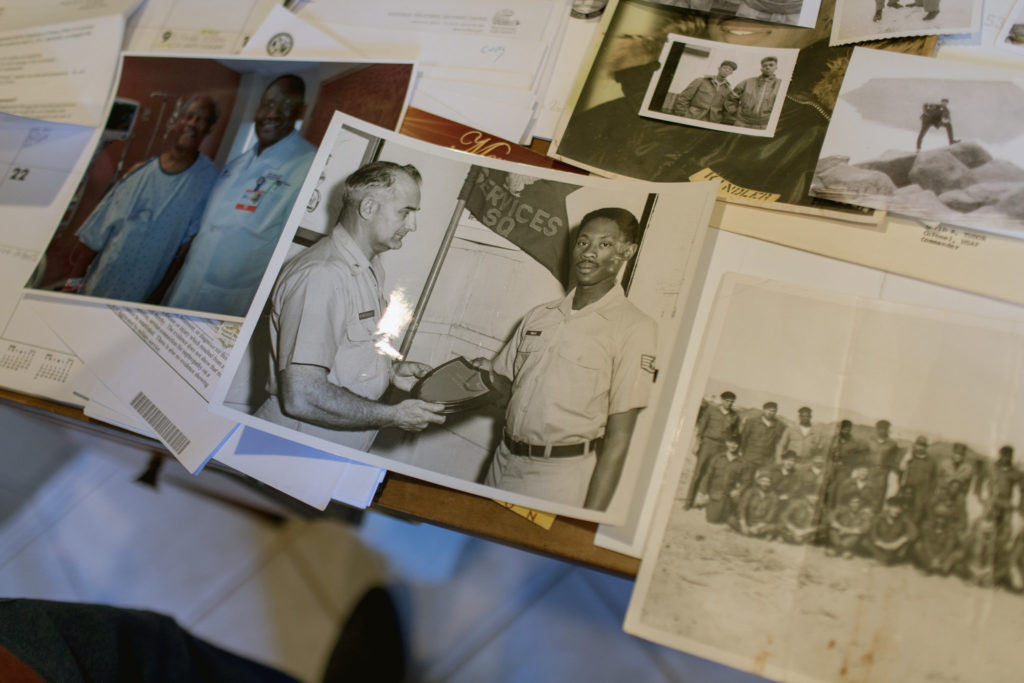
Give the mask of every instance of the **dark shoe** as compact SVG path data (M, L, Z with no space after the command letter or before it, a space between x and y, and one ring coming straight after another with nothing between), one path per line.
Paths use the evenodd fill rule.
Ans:
M887 4L888 7L895 8L901 8L905 6L900 4L899 4L898 0L890 0Z
M931 11L926 14L923 19L926 20L931 20L935 18L939 13L938 11Z
M378 683L401 683L406 673L405 643L396 606L387 590L377 587L368 591L360 600L346 622L331 655L322 680L326 683L338 681L374 681Z
M959 143L962 141L959 139L954 139L950 142L951 146L953 144Z
M877 10L874 15L873 20L873 22L878 22L881 20L882 16L882 12L881 10Z

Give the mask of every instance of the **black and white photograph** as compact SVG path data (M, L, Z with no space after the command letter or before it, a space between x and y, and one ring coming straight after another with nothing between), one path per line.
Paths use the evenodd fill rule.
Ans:
M773 137L799 50L737 46L670 34L662 50L659 60L661 67L651 78L641 110L642 116L671 122L746 135Z
M888 53L859 47L854 51L814 174L811 191L816 196L968 228L1016 237L1024 235L1024 79L1017 70Z
M210 406L228 417L329 452L469 492L559 514L601 522L624 517L653 425L662 411L658 400L667 379L658 372L679 349L680 326L715 194L715 183L664 185L608 181L464 154L382 131L338 114L305 183L302 196L268 269Z
M1024 56L1024 2L1017 0L1006 18L994 42L994 46L1002 51L1019 56Z
M241 318L247 310L333 112L338 109L388 128L398 128L407 105L414 66L409 62L259 60L219 57L125 55L104 134L90 165L26 287L44 295L130 302L141 307Z
M855 211L808 195L810 182L850 52L851 47L828 47L834 2L825 0L813 30L705 14L632 0L622 0L606 20L604 37L558 127L550 152L557 158L601 175L667 182L720 179L722 200L758 201L765 207L775 204L801 205L843 216ZM764 138L661 121L639 114L653 74L661 68L659 59L671 33L736 46L753 46L771 50L800 49L783 102L773 138ZM900 43L906 51L920 49L922 39L906 39ZM716 73L720 63L708 73Z
M983 0L970 0L966 2L952 2L948 0L872 0L837 0L831 39L832 46L894 37L949 34L970 34L980 29Z
M813 28L818 12L820 0L652 0L658 4L674 7L701 11L721 15L772 23Z
M670 447L676 462L663 485L650 539L625 622L628 632L773 679L798 681L869 680L1013 681L1024 661L1015 639L1024 623L1024 477L1019 452L1024 441L1024 409L1016 399L1024 365L1024 330L1020 323L825 292L733 273L722 278L697 365L686 391L684 422Z

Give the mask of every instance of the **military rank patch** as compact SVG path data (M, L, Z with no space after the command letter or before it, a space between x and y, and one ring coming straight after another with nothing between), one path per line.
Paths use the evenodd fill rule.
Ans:
M655 355L641 354L640 365L641 363L641 369L653 375L656 380L658 370L655 368Z
M537 330L527 330L525 333L526 336L539 336L541 335L541 331Z
M364 320L369 319L374 317L375 310L367 310L369 311L360 312L358 315L359 320Z

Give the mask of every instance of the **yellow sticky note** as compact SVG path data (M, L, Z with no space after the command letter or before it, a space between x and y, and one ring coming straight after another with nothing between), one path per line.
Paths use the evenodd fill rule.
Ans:
M546 530L550 529L556 517L556 515L535 510L521 506L501 501L495 499L494 502L511 511Z

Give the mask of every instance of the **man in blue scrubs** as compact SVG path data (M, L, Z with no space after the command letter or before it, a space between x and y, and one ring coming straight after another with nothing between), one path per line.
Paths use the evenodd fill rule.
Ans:
M305 112L305 86L300 77L285 75L274 80L265 91L254 116L256 145L226 165L211 193L198 233L188 249L184 263L163 303L172 307L223 315L244 316L270 259L315 153L315 147L299 136L293 127Z

